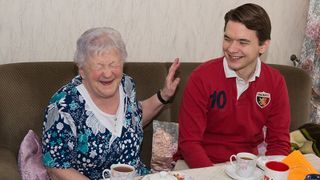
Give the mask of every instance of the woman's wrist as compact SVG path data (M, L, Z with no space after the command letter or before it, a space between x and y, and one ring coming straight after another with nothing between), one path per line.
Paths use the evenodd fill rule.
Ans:
M161 90L158 90L157 95L159 101L163 104L168 104L170 101L170 99L166 100L162 97L161 92Z

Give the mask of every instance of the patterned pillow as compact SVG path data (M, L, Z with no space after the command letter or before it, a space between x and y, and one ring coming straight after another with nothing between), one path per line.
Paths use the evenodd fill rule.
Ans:
M172 122L167 122L155 120L153 122L153 134L152 149L151 168L152 172L169 171L173 169L175 165L175 161L173 161L173 155L176 153L178 145L178 123Z
M22 180L28 180L32 179L37 180L47 180L49 179L46 168L44 166L42 162L42 151L40 141L37 135L31 130L30 130L24 138L20 146L18 157L18 163L20 174L22 178Z

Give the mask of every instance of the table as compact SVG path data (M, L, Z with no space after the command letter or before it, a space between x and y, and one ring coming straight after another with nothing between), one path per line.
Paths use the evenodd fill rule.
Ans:
M228 180L233 179L227 175L224 171L226 165L230 163L228 161L227 163L223 163L217 164L215 166L203 168L198 168L182 170L176 171L183 173L192 177L196 180L211 180L215 179L224 180ZM320 158L313 154L304 154L305 157L318 172L320 172Z

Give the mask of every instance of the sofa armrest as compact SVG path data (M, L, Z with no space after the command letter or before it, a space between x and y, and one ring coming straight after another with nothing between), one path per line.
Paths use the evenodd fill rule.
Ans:
M0 179L3 180L20 180L21 178L18 168L16 155L8 149L0 147Z

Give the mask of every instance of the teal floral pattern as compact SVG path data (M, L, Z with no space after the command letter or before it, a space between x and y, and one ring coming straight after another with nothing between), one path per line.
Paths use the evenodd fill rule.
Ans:
M301 62L299 66L310 74L313 80L313 88L311 104L312 105L311 118L311 122L320 124L320 0L310 0L308 16L306 29L305 34L305 38L303 44L301 56Z
M46 115L44 120L42 145L43 151L43 163L48 167L53 168L74 168L86 176L91 179L102 179L102 170L109 169L112 164L123 163L129 164L135 167L138 175L143 175L150 172L140 160L140 148L143 138L143 133L141 120L142 114L141 104L136 99L135 85L132 78L124 74L121 81L123 89L125 95L124 99L125 115L123 121L123 125L122 132L120 137L113 137L111 133L108 129L101 125L99 121L91 110L86 104L85 100L77 90L77 86L83 83L80 76L75 77L73 80L64 86L53 95L46 110Z

